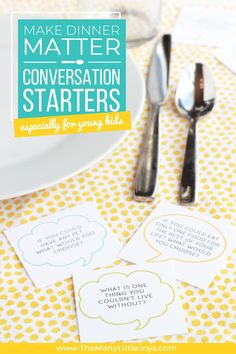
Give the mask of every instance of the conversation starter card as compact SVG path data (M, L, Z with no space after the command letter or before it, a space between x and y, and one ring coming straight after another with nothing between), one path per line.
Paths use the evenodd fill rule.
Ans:
M168 267L164 264L153 264L147 263L145 264L120 267L75 273L73 277L80 336L81 342L101 342L121 340L128 340L147 337L186 333L188 332L181 304L177 290L175 279L175 275L173 275L172 267Z
M198 6L187 6L182 8L179 15L173 30L173 40L176 42L199 45L216 46L220 46L224 44L226 40L230 41L234 39L236 35L236 11L227 10L220 8L209 7L209 8Z
M37 287L49 285L57 281L65 279L71 276L74 269L81 268L94 268L108 264L114 260L121 249L122 245L114 236L93 203L85 203L38 220L6 230L5 234L32 280Z
M184 207L176 206L161 202L145 221L121 252L119 257L133 263L148 262L163 262L163 264L174 263L177 279L192 285L203 289L207 288L214 277L220 269L230 252L236 245L236 228L222 221L219 221L195 212L186 210Z
M234 73L236 74L236 43L235 41L218 48L214 49L213 52L213 53L215 56L217 58L227 67Z

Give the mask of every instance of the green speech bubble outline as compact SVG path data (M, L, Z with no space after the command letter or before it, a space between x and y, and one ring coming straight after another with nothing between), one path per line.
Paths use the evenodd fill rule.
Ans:
M145 270L136 270L138 271L129 272L131 273L127 274L120 272L112 272L104 274L97 278L97 280L93 281L89 281L84 284L80 287L78 291L79 303L78 305L81 312L84 316L90 319L99 319L108 324L115 325L127 325L131 323L135 322L139 323L135 329L136 330L144 329L149 323L151 320L162 316L167 312L168 308L168 306L172 304L175 300L176 299L175 292L172 286L166 282L162 281L162 279L159 274L156 273L151 271ZM128 277L133 274L138 272L142 272L149 273L155 276L159 279L160 284L164 284L170 288L173 296L172 300L164 306L164 310L162 313L155 316L151 316L145 323L144 321L144 325L141 325L141 321L138 319L133 320L128 322L120 323L111 322L107 321L101 316L89 316L84 312L82 308L82 304L81 304L83 300L81 294L82 289L88 285L93 283L95 284L99 284L99 283L102 278L112 274L118 274L122 276Z

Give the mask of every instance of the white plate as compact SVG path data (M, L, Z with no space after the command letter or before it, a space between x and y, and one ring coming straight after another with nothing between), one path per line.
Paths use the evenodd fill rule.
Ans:
M4 18L0 18L0 54L0 199L5 199L25 194L48 187L74 175L84 170L102 158L114 149L128 133L127 131L100 133L94 133L64 136L35 137L31 138L14 138L12 124L10 118L10 33L5 29L9 27ZM142 77L129 54L127 54L127 110L131 111L133 125L140 115L143 106L145 95L145 88L144 81Z

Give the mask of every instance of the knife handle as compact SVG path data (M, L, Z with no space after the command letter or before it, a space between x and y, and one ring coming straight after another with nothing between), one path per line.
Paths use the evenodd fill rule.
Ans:
M145 133L143 144L137 166L135 181L134 198L136 201L145 202L153 201L156 193L157 180L157 176L159 160L159 137L160 133L159 128L159 118L160 106L156 105L152 105L151 109L151 113L149 116Z
M193 118L190 122L190 125L186 144L186 148L183 168L180 189L180 204L185 205L194 204L196 200L197 194L197 136L197 120Z

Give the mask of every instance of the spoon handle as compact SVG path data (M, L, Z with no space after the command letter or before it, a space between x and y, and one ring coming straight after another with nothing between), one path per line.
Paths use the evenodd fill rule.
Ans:
M190 124L186 145L186 148L183 168L180 189L180 203L185 205L190 204L194 204L196 200L197 194L196 188L197 182L197 119L191 119Z
M138 162L135 180L134 200L139 201L145 202L153 201L156 192L157 180L158 165L159 149L159 116L160 106L156 104L152 105L151 113L149 117L146 129L145 134L144 140L141 152Z

